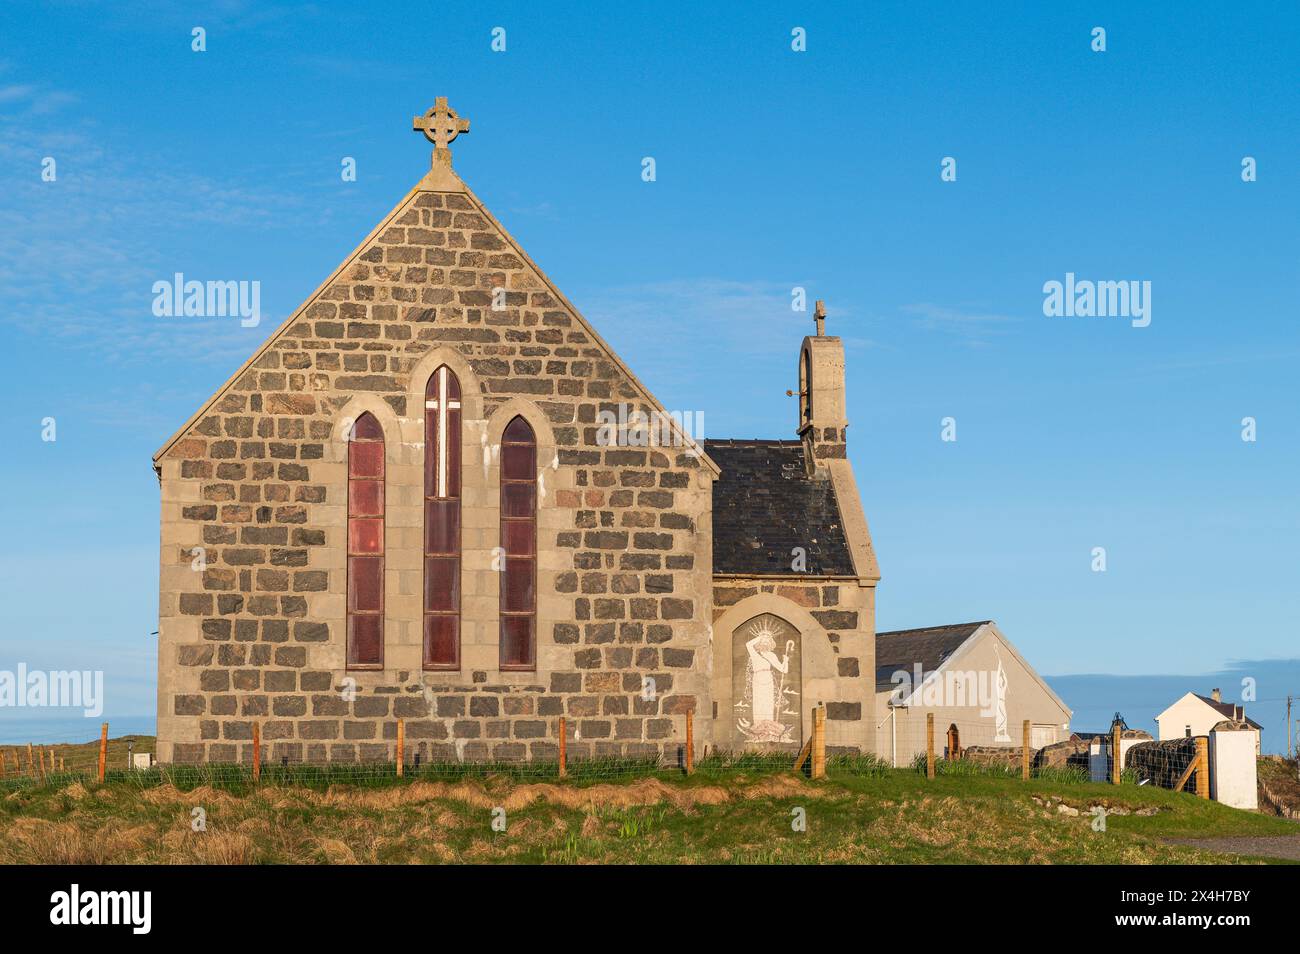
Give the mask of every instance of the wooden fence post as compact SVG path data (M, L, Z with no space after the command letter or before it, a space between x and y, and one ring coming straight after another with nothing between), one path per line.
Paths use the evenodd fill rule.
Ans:
M27 745L27 751L28 773L34 777L36 773L33 749L33 744L29 742Z
M396 776L400 778L404 776L404 719L398 719L397 726Z
M252 726L253 744L253 754L252 777L254 783L259 782L260 778L261 752L260 723L255 721Z
M566 721L565 716L560 716L558 721L559 743L559 777L564 779L567 775L567 744Z
M1029 720L1024 720L1022 727L1022 780L1029 780L1030 776L1030 754L1031 724Z
M934 716L933 712L927 712L927 778L931 779L935 778L935 757L934 734Z
M98 782L103 783L106 777L107 748L109 724L106 722L101 725L101 734L98 765Z
M1208 747L1208 736L1196 736L1195 741L1198 767L1196 773L1196 796L1205 799L1210 799Z
M693 774L694 768L694 747L693 724L693 709L688 709L686 713L686 734L685 757L685 770L687 775Z
M1122 778L1122 768L1121 745L1122 732L1120 725L1117 721L1112 730L1112 776L1113 784L1117 785L1121 784Z
M824 705L817 706L814 710L813 743L811 755L811 778L816 779L824 778L826 770L825 719L826 711Z

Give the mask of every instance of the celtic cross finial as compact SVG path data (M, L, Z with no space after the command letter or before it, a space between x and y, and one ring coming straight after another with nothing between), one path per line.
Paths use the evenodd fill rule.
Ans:
M816 300L815 306L814 317L816 324L816 336L824 336L824 324L826 317L825 305L823 300Z
M457 113L448 106L446 97L440 96L435 98L435 105L423 115L414 117L413 122L413 129L421 131L430 142L434 143L433 163L442 162L450 165L451 159L450 143L461 133L468 133L470 126L469 120L460 118Z

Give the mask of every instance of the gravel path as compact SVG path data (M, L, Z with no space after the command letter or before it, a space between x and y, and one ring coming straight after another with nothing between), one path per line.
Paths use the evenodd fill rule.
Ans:
M1166 839L1169 843L1185 845L1219 853L1247 855L1300 861L1300 835L1287 835L1283 836L1240 836L1196 839Z

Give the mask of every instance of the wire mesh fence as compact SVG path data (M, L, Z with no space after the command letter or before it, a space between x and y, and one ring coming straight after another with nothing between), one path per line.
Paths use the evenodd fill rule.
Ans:
M816 779L832 772L858 776L881 775L890 767L876 756L852 751L826 751L824 713L817 711L812 735L801 751L726 750L702 746L697 754L693 738L693 718L687 717L685 742L663 746L652 755L630 757L602 754L598 745L579 741L564 718L557 720L554 758L487 759L431 757L428 742L406 740L404 720L395 720L392 744L379 746L381 757L341 759L326 745L263 746L258 725L239 762L155 763L151 747L124 739L110 740L106 723L98 744L74 746L35 746L0 748L0 790L91 781L122 782L143 787L169 784L185 789L206 785L236 790L258 785L293 785L324 789L332 785L388 785L411 781L453 781L501 779L517 782L563 782L575 784L674 776L712 777L797 771Z
M703 779L741 774L788 774L794 771L792 757L786 753L734 752L710 752L696 761L688 774L680 760L600 758L569 760L562 771L559 762L534 760L457 762L412 760L399 767L396 761L376 762L309 761L284 759L264 762L255 769L251 763L159 764L140 769L112 768L103 773L107 783L124 783L144 788L169 784L183 790L206 786L240 791L255 786L299 786L324 790L333 785L381 786L422 781L454 782L497 779L521 783L562 783L575 785L687 776ZM8 773L0 782L0 791L41 785L64 786L76 782L87 783L99 780L97 771L57 769L43 773ZM826 759L827 774L879 776L891 771L887 763L871 755L830 755Z
M1210 767L1205 736L1158 742L1143 731L1118 728L1103 734L1073 735L1061 741L1052 741L1054 727L1036 726L1027 719L1016 727L989 719L936 721L932 712L888 726L890 761L931 777L989 776L1072 783L1151 785L1208 798Z
M689 735L683 744L665 746L653 755L630 757L603 755L590 744L576 744L560 720L554 758L522 758L514 760L432 757L424 742L405 742L402 721L397 720L395 739L380 758L343 760L332 758L328 746L311 746L277 750L255 738L238 762L158 764L145 740L108 739L105 726L98 745L0 747L0 790L9 791L24 787L102 781L148 787L169 784L181 789L209 786L238 790L259 785L301 786L320 789L334 785L381 786L413 781L456 781L502 779L520 783L561 782L578 785L675 776L713 777L798 771L813 778L828 776L881 777L896 769L937 777L987 776L1051 782L1115 784L1116 746L1119 742L1119 782L1188 791L1208 798L1208 768L1204 737L1155 742L1144 733L1127 733L1033 745L1031 724L1024 722L1016 746L1009 732L992 731L986 720L952 721L940 729L930 713L920 739L913 730L893 736L890 755L825 749L824 722L815 718L813 732L801 752L729 750L701 746L698 754Z

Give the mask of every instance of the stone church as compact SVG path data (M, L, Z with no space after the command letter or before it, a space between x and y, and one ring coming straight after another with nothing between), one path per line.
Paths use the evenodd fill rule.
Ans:
M255 723L271 760L391 760L401 718L408 752L426 760L555 759L562 716L570 757L676 757L692 714L696 750L797 749L811 732L814 707L824 706L830 750L872 750L876 745L874 596L879 572L846 450L845 357L840 339L824 334L822 307L791 360L800 398L790 440L695 440L645 387L452 169L449 143L469 126L442 100L414 123L435 145L431 169L320 286L157 452L153 462L162 488L158 742L162 762L249 761Z

